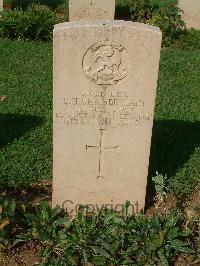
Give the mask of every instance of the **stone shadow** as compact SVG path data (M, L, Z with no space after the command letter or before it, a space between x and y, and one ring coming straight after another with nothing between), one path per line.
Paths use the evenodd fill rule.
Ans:
M0 149L4 147L16 139L18 139L22 136L27 132L36 127L41 125L43 123L43 119L41 117L28 115L7 114L0 114Z
M188 161L189 157L193 154L195 149L200 145L200 122L191 122L176 120L158 120L154 122L152 138L151 150L149 170L148 180L147 199L146 201L147 205L151 202L154 195L154 186L152 183L152 176L155 176L156 171L162 174L167 176L169 178L175 175L178 170Z
M117 3L116 2L115 13L115 19L118 20L129 20L130 22L131 18L131 15L129 5L127 3L123 3L122 1Z

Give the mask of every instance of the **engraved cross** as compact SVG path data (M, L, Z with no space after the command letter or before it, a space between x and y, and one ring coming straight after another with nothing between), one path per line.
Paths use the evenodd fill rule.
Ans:
M86 150L94 151L98 151L99 153L99 167L98 171L99 173L97 178L100 179L102 179L103 178L102 173L102 153L107 151L109 152L113 152L119 149L119 145L117 146L111 146L113 147L105 146L103 144L103 139L105 131L105 129L100 129L100 141L99 146L92 146L86 145Z

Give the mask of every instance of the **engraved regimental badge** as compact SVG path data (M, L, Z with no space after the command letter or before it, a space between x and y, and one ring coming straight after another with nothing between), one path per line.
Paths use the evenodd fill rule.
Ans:
M130 70L130 64L128 54L126 50L122 45L109 41L104 41L97 43L90 47L85 54L83 58L83 70L88 78L93 82L98 85L107 86L112 86L117 84L121 81L126 78Z

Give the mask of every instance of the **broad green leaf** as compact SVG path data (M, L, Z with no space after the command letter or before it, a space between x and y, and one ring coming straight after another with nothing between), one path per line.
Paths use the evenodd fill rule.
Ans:
M170 240L171 240L175 239L178 235L179 228L177 227L170 229L167 234L167 238Z
M169 264L167 258L163 249L162 248L159 252L158 250L158 254L161 261L162 262L158 264L161 266L169 266Z
M171 247L175 249L180 247L184 247L187 246L187 243L181 240L177 239L169 241Z

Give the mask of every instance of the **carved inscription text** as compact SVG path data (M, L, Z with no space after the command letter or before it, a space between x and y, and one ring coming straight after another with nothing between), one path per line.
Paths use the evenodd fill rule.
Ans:
M145 102L141 99L129 97L127 91L104 92L106 91L97 92L91 91L82 91L82 94L78 97L67 97L63 99L63 103L65 107L65 112L56 113L56 119L62 119L66 126L85 125L98 125L100 129L104 129L111 125L114 126L141 126L145 123L151 121L152 115L145 112Z

